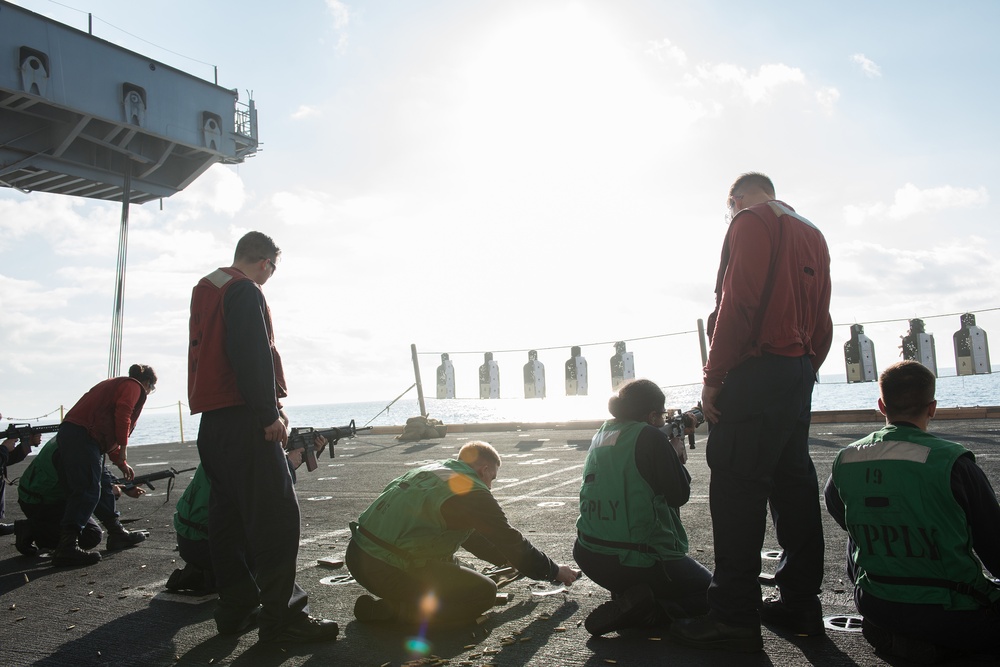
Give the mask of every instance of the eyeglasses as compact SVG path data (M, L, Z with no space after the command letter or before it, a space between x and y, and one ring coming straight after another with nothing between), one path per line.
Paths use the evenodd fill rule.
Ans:
M269 258L265 257L261 257L261 259L265 260L270 267L271 269L271 274L273 275L276 271L277 267L274 261Z
M153 383L147 383L147 394L151 394L155 392L156 388L155 384Z
M742 201L746 195L741 194L734 194L727 199L727 209L725 219L727 224L732 221L736 214L741 209L737 207L737 201L743 202Z

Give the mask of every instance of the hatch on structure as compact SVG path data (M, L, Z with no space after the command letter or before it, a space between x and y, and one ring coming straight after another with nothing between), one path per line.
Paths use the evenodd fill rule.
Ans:
M14 5L0 0L0 185L24 191L40 191L122 202L126 168L131 170L130 202L141 203L178 193L216 162L235 164L255 154L258 146L256 110L252 99L241 105L236 90L229 90Z

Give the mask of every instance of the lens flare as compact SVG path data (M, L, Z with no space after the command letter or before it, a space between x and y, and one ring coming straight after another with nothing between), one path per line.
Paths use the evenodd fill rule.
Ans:
M428 619L436 613L439 607L439 602L434 591L430 591L421 599L419 607L421 618Z
M412 656L425 656L429 654L431 647L429 642L424 637L413 637L406 640L404 645L407 652Z

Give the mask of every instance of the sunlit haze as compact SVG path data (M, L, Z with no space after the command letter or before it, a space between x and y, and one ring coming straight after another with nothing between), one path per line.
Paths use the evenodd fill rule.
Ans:
M341 2L114 2L110 0L17 0L14 4L86 31L90 11L96 36L208 80L253 96L258 108L261 151L240 166L215 166L177 196L131 208L122 364L151 363L161 378L151 404L186 403L187 320L191 289L201 276L231 263L236 240L254 228L270 235L283 250L277 273L265 286L286 371L290 405L391 400L414 383L410 344L420 350L424 390L431 396L440 352L452 354L459 397L476 397L483 352L496 352L503 397L523 397L521 369L533 348L546 367L549 395L563 394L563 364L578 344L589 361L591 394L609 394L613 341L627 340L638 374L665 386L700 382L701 358L695 328L712 311L728 187L742 171L770 174L780 198L824 230L832 255L834 346L823 374L843 374L848 325L861 322L875 345L879 369L898 358L907 318L922 317L936 339L939 368L953 368L957 313L973 311L988 334L1000 338L1000 263L997 258L1000 125L997 121L998 2L679 2L660 0ZM0 334L3 416L28 418L70 405L107 374L120 204L0 188Z

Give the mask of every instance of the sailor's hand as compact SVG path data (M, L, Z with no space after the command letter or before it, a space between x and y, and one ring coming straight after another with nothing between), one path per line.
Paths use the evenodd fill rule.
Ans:
M129 481L134 480L134 471L132 467L125 461L120 462L117 466L121 472L124 480Z
M303 448L296 448L298 449L291 450L287 452L287 457L293 469L297 470L302 465L304 450Z
M264 439L271 442L280 442L283 447L287 445L288 433L285 423L279 418L264 429Z
M580 573L564 565L560 565L556 576L556 580L566 585L570 585L578 579L580 575Z
M678 436L670 438L670 443L682 465L686 463L688 456L687 450L685 446L685 441L684 436Z
M318 456L324 451L329 441L325 436L319 435L314 436L314 443L315 455Z
M702 411L706 420L713 424L718 423L721 417L721 411L715 406L722 389L721 387L712 387L705 385L702 392Z
M134 486L129 488L123 488L122 491L130 497L134 498L138 498L146 493L145 489L138 486Z

